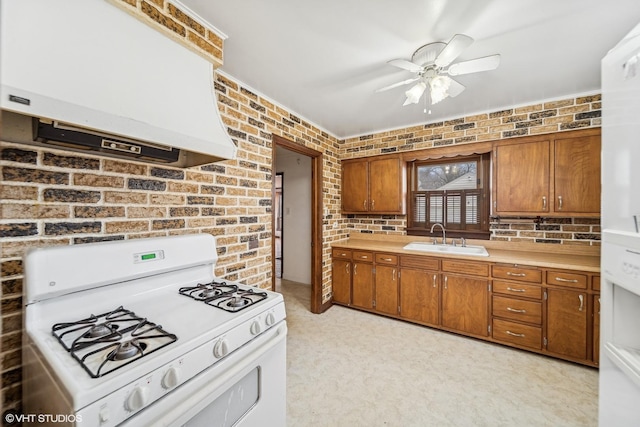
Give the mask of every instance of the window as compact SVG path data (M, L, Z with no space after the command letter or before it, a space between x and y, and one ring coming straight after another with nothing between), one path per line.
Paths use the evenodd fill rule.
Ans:
M420 160L409 163L409 211L407 235L431 235L430 230L434 223L440 223L446 228L448 236L489 239L489 195L488 191L489 165L489 154L433 160Z

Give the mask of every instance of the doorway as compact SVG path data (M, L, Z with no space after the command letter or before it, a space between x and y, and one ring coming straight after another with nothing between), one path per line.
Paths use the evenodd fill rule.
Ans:
M283 239L283 208L284 204L283 195L283 189L284 173L276 173L275 192L275 202L274 206L275 214L275 226L274 230L275 238L275 274L276 278L282 278L283 266L283 245L282 247Z
M309 225L295 233L305 233L310 242L308 252L310 259L310 276L311 288L310 311L318 314L328 307L322 307L322 248L323 244L322 235L322 186L323 182L322 163L322 153L293 142L282 137L273 135L272 162L273 167L272 180L272 231L272 272L272 290L276 288L276 230L278 225L276 188L277 172L276 174L278 148L301 155L308 161L311 178L307 188L310 196L308 213ZM287 206L283 205L281 213L283 217L283 226L287 223ZM286 263L287 253L283 251L282 262ZM282 183L283 190L286 184ZM284 191L281 200L285 197ZM303 234L294 234L299 237Z

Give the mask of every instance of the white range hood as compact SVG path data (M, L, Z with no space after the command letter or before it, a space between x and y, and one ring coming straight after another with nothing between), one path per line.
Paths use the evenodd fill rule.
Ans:
M213 64L105 0L3 0L0 4L0 63L2 126L2 141L62 146L75 151L93 150L110 157L123 157L184 167L200 165L235 157L237 150L219 116L213 85Z

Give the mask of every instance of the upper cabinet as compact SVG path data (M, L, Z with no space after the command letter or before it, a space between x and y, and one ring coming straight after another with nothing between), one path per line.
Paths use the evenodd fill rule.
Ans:
M406 185L405 172L406 168L400 156L386 156L382 157L363 158L342 161L342 213L348 214L361 213L392 214L405 214Z
M529 215L562 216L567 215L600 216L600 128L508 140L498 142L494 150L494 180L493 211L494 215Z

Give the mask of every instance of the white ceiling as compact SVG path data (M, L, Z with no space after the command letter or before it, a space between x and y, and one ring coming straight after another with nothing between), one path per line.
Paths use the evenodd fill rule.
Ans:
M224 65L221 70L255 92L272 100L337 137L342 138L437 121L575 95L600 93L600 59L640 21L640 0L299 0L181 0L182 4L228 36L224 48ZM502 56L498 70L456 77L467 89L455 98L449 98L431 107L431 115L424 113L424 103L403 107L405 86L376 94L374 90L409 78L414 74L389 66L386 61L397 58L410 60L413 52L424 44L437 41L448 42L455 33L466 34L476 40L455 62L498 53Z

